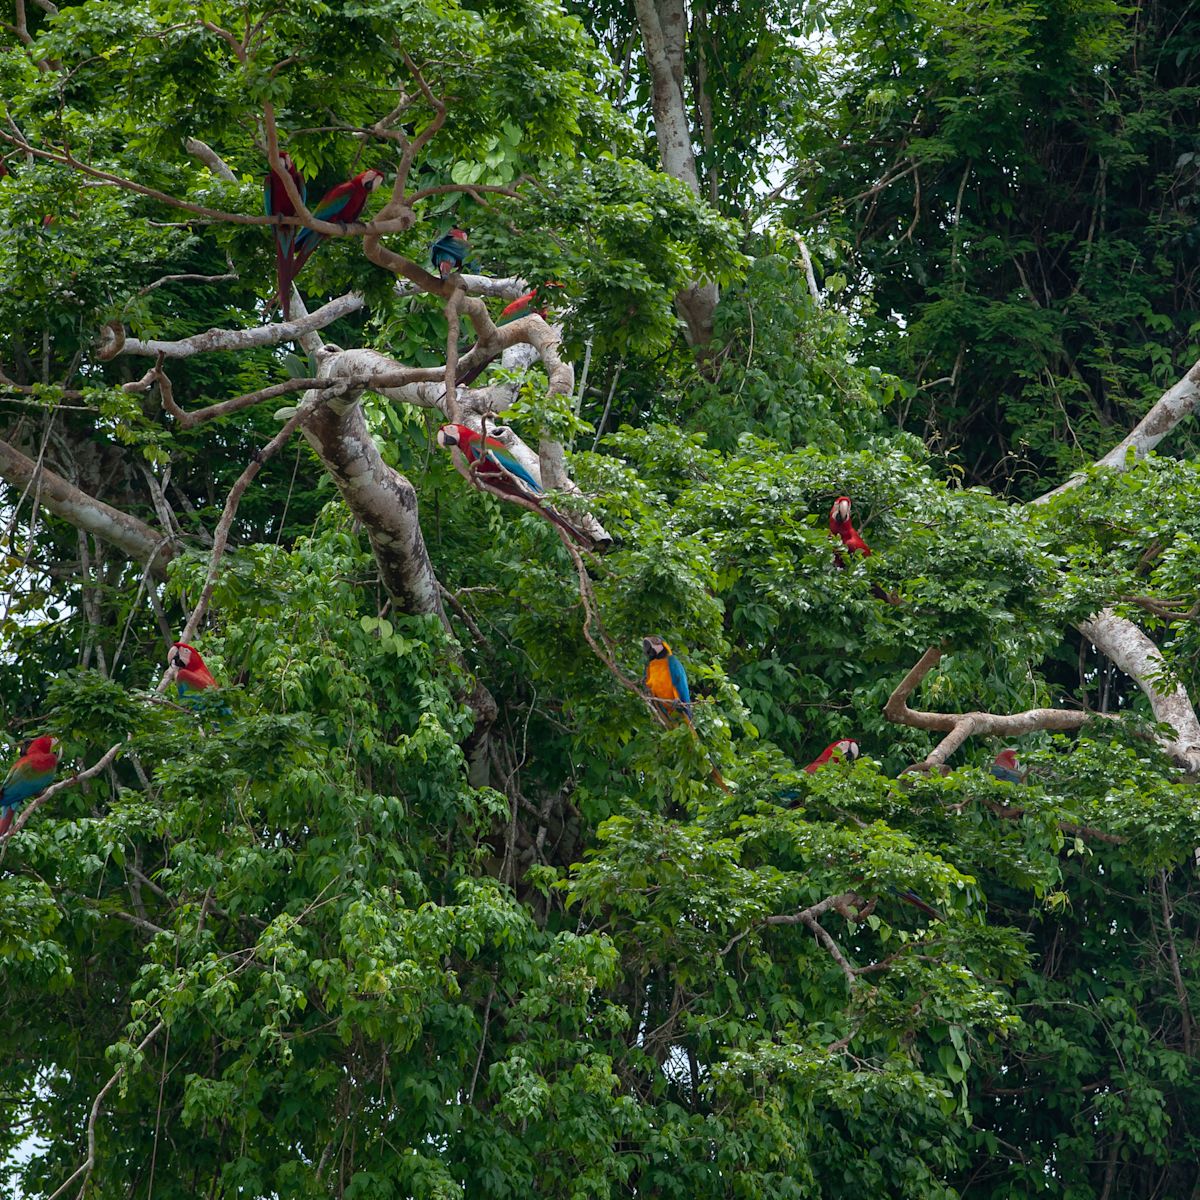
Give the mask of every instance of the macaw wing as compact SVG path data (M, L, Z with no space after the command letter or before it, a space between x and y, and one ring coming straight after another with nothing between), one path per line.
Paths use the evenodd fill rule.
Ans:
M314 217L331 222L342 220L351 220L354 218L345 216L346 212L355 196L355 189L348 183L343 183L335 187L325 194L312 211Z
M55 771L38 771L28 763L19 760L8 773L3 784L0 788L0 794L5 804L11 806L16 805L36 795L46 788L54 778Z
M543 492L542 486L502 443L495 439L489 438L485 450L485 459L507 476L534 495L539 497Z
M671 681L679 699L685 706L690 706L691 702L687 677L684 667L677 657L670 655L668 662Z

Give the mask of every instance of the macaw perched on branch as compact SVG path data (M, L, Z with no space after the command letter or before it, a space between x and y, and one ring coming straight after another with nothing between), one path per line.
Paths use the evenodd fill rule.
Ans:
M1028 772L1022 770L1016 756L1016 748L1006 748L997 754L990 768L990 773L998 780L1015 784L1025 784Z
M829 536L840 539L843 546L851 555L860 554L865 558L871 556L872 550L852 524L851 519L851 499L843 495L833 502L829 519ZM901 601L897 595L887 592L876 583L871 583L871 593L878 599L882 599L893 605L899 605ZM834 551L834 557L838 567L844 569L846 564L840 552Z
M329 190L311 210L313 217L323 221L347 225L358 220L365 207L370 195L385 179L382 171L369 169ZM326 234L304 227L296 229L290 248L290 253L286 256L288 276L286 295L290 295L291 286L310 256L326 238Z
M437 433L438 446L461 452L471 472L478 474L480 481L496 492L534 504L540 512L580 544L590 549L594 546L592 540L543 500L544 490L542 486L502 441L489 435L485 438L478 432L463 424L446 424Z
M203 693L218 688L218 684L197 650L186 643L177 642L172 645L168 660L169 665L178 667L175 681L178 699L199 716L213 709ZM230 717L232 713L228 705L222 702L217 712L220 718Z
M461 270L470 247L467 233L459 227L452 227L449 231L437 240L431 248L431 263L437 270L440 278L444 279Z
M643 639L643 649L647 662L644 678L644 684L656 701L656 706L668 719L675 714L681 714L688 725L692 727L692 711L690 693L686 672L681 662L673 653L669 644L662 637L648 636Z
M850 554L860 553L865 557L871 556L872 550L851 523L851 501L849 497L841 496L833 504L829 518L829 535L839 539ZM840 553L835 551L835 558L839 567L844 567L844 562Z
M0 838L7 834L18 812L26 802L38 796L50 786L54 779L59 761L58 739L47 735L33 739L24 754L17 759L0 786Z
M852 762L859 756L860 750L858 742L852 739L844 739L833 742L823 750L819 756L804 768L805 773L814 773L819 769L832 761L848 760Z
M686 671L665 640L657 636L645 636L643 640L643 649L647 662L643 683L654 698L655 706L671 724L675 715L682 715L694 738L700 740L692 719L692 705ZM731 790L710 758L711 775L715 783L728 794Z
M273 229L276 248L278 302L282 310L284 320L290 320L291 285L296 272L292 271L293 258L293 247L299 227L277 224ZM264 179L264 210L267 216L296 216L296 210L279 173L272 169ZM306 202L306 183L287 153L280 153L280 162L291 179L301 200Z

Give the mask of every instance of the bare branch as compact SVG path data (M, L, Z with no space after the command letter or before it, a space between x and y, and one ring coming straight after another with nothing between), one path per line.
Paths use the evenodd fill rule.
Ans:
M187 152L205 163L213 173L229 182L237 182L236 175L213 149L200 139L188 138L185 142L185 148Z
M238 350L278 345L299 340L307 333L324 328L335 321L363 308L365 302L360 294L351 292L336 298L310 314L286 322L238 330L212 329L178 341L143 340L125 337L123 327L119 335L113 326L106 327L106 339L97 356L107 361L123 353L147 356L163 355L166 359L185 359L199 353Z
M161 580L165 575L165 565L175 555L168 536L161 535L143 522L85 493L43 465L40 470L40 503L68 523L115 546L133 560L152 563L152 573ZM16 487L27 487L33 480L37 468L34 462L8 443L0 440L0 477Z
M1134 461L1142 459L1152 450L1184 419L1195 411L1200 402L1200 361L1197 361L1182 379L1165 392L1145 416L1123 440L1096 462L1095 466L1124 469L1128 462L1131 450ZM1085 476L1077 473L1059 487L1030 502L1040 504L1083 483Z
M84 1193L86 1186L96 1162L96 1148L95 1127L106 1095L125 1073L126 1068L123 1064L108 1080L97 1095L91 1108L87 1125L87 1136L88 1152L85 1161L47 1200L56 1200L74 1184L76 1180L82 1178L80 1194ZM159 1021L149 1032L136 1049L136 1053L142 1053L166 1026L165 1021Z
M1042 730L1064 731L1078 729L1097 713L1056 709L1033 709L1014 714L996 714L984 712L954 713L924 712L910 708L907 699L944 654L941 647L931 647L896 687L883 709L884 716L892 722L931 731L945 732L947 736L929 753L924 762L908 769L915 770L943 764L968 737L997 735L1011 737Z

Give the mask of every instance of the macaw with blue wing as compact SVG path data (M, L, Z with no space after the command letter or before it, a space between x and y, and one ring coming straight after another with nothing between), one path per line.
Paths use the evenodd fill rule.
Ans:
M668 718L674 714L681 714L688 724L692 726L692 712L690 692L686 672L681 662L673 653L669 644L662 637L648 636L643 639L643 650L647 660L644 683L657 702L657 706Z
M26 803L46 790L54 780L59 760L58 739L47 735L33 739L24 754L17 759L0 786L0 838L7 834L18 812Z
M311 210L312 216L318 220L345 225L356 222L362 214L370 195L385 179L382 171L369 169L329 190ZM295 230L288 256L288 295L292 285L310 256L328 236L305 226Z
M276 249L278 301L285 321L290 319L290 305L292 282L295 276L293 246L300 229L296 226L279 224L273 227ZM279 173L272 168L264 180L264 210L267 216L296 216L296 209ZM287 153L280 153L281 165L292 180L301 202L306 203L306 183Z
M544 490L540 482L503 441L490 435L485 437L475 430L462 424L446 424L439 429L436 438L440 447L461 453L471 475L477 475L479 483L495 493L534 503L539 511L581 545L592 549L592 540L549 505L543 502Z
M215 707L205 693L219 686L197 650L186 643L177 642L172 645L168 663L178 668L175 679L178 699L199 716L215 710L221 719L231 716L231 709L223 701Z

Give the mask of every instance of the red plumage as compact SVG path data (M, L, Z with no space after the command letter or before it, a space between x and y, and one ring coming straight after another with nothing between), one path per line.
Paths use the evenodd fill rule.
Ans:
M820 768L835 759L848 759L852 761L859 756L859 747L857 741L850 739L840 739L826 747L816 759L804 768L805 773L814 773Z
M177 642L172 645L172 652L169 658L169 663L178 667L176 682L184 688L198 691L217 687L216 681L204 662L198 651L187 643Z
M295 272L292 268L293 260L293 246L299 227L279 225L274 227L277 267L277 299L281 307L284 320L290 319L290 294ZM288 193L282 176L272 168L265 182L265 206L268 215L297 216L297 210ZM290 177L301 200L305 201L306 191L305 181L287 153L280 153L281 165Z
M843 496L836 499L831 509L829 520L829 536L839 538L844 546L851 554L860 553L865 557L871 555L872 551L853 525L850 518L851 501L849 497ZM835 552L835 558L840 568L845 566L841 555Z

